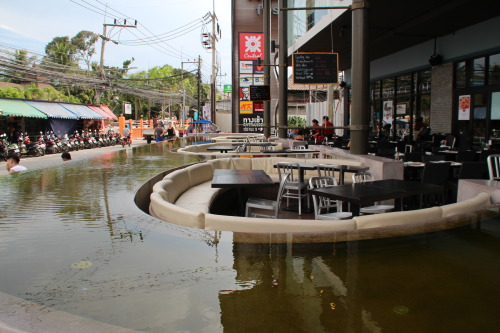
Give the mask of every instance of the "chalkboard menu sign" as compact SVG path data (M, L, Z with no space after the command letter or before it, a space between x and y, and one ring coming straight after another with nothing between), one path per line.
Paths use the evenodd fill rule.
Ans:
M250 88L250 100L253 101L264 101L271 100L270 95L270 86L268 85L251 85Z
M293 71L294 83L301 84L333 84L338 82L338 53L293 53Z

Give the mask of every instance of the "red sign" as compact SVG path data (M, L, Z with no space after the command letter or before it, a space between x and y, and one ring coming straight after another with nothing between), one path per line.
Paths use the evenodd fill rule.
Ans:
M258 60L259 56L262 61L264 58L264 38L263 33L239 33L239 54L240 60Z
M264 103L260 101L258 102L254 102L254 112L263 112L264 110Z

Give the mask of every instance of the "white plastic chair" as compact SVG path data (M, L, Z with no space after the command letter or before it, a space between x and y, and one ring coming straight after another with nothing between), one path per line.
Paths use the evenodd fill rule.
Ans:
M350 212L342 212L342 203L341 201L329 199L329 198L317 195L312 195L314 210L315 220L335 220L351 218L353 214ZM336 178L329 176L324 176L322 177L312 177L309 181L309 189L337 186ZM333 207L336 211L334 212L329 212Z
M492 154L487 157L487 162L490 180L500 180L500 154Z
M285 186L290 174L289 173L285 173L282 178L280 182L277 198L277 200L272 200L260 198L251 197L247 200L246 204L245 215L247 217L259 217L272 218L277 219L279 215L279 211L281 200ZM275 213L271 215L257 213L250 215L251 209L253 208L258 209L269 210Z
M279 162L277 165L278 173L281 182L282 176L288 172L290 174L287 182L285 185L285 190L282 196L283 198L287 198L287 206L289 203L289 199L298 199L298 214L301 215L302 209L302 199L307 196L307 204L310 208L309 198L306 192L307 188L307 183L299 181L299 164L291 162Z
M373 214L384 213L389 211L394 210L395 207L392 205L384 205L377 202L375 202L374 205L370 206L362 207L360 209L360 214ZM361 172L354 174L352 177L352 182L355 183L359 183L373 181L374 179L370 172Z

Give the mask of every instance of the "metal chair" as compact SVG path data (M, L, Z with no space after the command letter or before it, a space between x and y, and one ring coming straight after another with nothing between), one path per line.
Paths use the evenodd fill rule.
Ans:
M321 196L317 195L312 195L314 210L315 219L318 220L332 220L330 219L336 220L349 218L353 217L351 212L342 212L342 202L337 200L332 200L326 197ZM309 181L309 189L319 188L323 188L333 186L337 186L337 183L334 177L326 176L322 177L312 177ZM335 212L327 212L332 209L335 209Z
M319 177L334 177L335 179L335 174L336 168L338 171L338 184L343 185L341 181L341 174L343 166L342 165L324 164L318 164L316 167L318 174Z
M375 202L374 205L370 206L362 207L360 209L360 214L373 214L384 213L395 209L393 205L386 205ZM352 182L355 183L360 183L373 181L374 179L371 173L367 172L359 172L353 175L352 176Z
M307 196L307 202L308 208L310 207L309 198L308 194L306 193L307 185L305 182L301 182L299 178L300 167L298 163L288 162L280 162L277 164L278 174L281 182L283 176L286 172L290 173L289 178L285 186L285 190L281 198L287 198L287 206L289 203L289 199L298 199L298 214L301 215L302 211L302 199Z
M492 180L500 180L500 154L492 154L487 157L487 161L489 174L489 179Z
M251 197L247 200L246 204L245 215L247 217L259 217L272 218L277 219L279 215L279 211L281 200L286 183L290 174L286 172L281 179L278 191L277 200L272 200L260 198ZM252 208L259 209L274 211L274 215L270 215L257 213L250 215L250 212Z

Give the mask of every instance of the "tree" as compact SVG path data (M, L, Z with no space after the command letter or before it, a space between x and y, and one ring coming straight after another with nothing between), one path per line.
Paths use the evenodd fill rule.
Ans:
M98 39L98 35L92 32L83 30L73 37L70 42L73 46L75 51L75 55L76 59L84 61L86 65L89 72L91 68L91 59L95 52L95 45Z
M46 45L45 50L46 55L45 60L62 65L67 66L77 66L75 59L75 47L71 43L68 36L62 37L56 37L50 42Z

